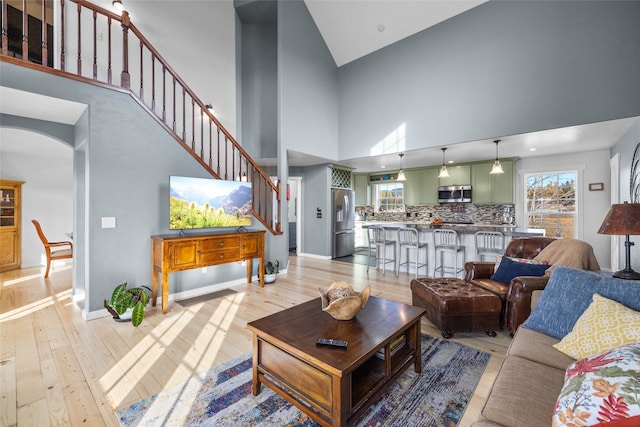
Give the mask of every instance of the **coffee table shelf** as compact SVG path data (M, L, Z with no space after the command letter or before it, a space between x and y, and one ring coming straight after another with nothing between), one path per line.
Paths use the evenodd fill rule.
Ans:
M323 426L344 426L353 424L358 418L390 385L401 374L413 363L416 372L421 372L420 347L420 318L425 313L424 309L371 296L365 306L352 321L337 321L322 311L320 298L313 300L249 323L247 327L254 332L253 373L253 392L256 396L264 383ZM315 345L319 337L344 340L349 343L346 349Z

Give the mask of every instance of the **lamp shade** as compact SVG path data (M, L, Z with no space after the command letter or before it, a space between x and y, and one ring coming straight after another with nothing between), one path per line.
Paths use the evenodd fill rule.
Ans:
M598 231L599 234L618 235L640 235L640 204L636 203L626 203L622 204L613 204L603 221Z

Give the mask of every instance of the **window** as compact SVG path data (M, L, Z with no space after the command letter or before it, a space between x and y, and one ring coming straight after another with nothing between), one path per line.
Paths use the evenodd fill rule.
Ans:
M566 238L574 238L576 222L576 200L577 176L576 172L560 172L558 173L532 174L526 176L526 208L527 223L529 227L544 228L547 236L560 236Z
M404 211L403 184L401 183L387 183L383 184L376 184L375 188L374 207L376 211L383 212L400 212Z

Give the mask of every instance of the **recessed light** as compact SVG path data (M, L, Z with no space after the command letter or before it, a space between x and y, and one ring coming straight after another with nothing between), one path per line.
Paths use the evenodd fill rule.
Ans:
M386 165L382 165L381 167L382 169L386 168Z
M536 151L536 148L529 148L530 153L531 152Z
M384 32L385 30L385 25L381 23L379 25L378 23L377 30L380 32Z

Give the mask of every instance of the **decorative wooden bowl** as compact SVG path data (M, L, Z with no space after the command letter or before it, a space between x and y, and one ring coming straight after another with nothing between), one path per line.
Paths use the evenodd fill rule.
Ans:
M318 287L322 302L322 310L328 313L336 320L350 320L354 318L360 309L364 307L368 300L370 292L370 286L366 286L361 293L355 292L351 286L345 282L333 282L326 292Z

